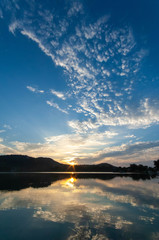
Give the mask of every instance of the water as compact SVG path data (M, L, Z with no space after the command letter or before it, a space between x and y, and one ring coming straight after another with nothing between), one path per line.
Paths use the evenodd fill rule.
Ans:
M0 239L3 240L57 240L147 240L159 240L159 178L148 179L144 176L137 175L125 176L110 174L80 174L76 175L66 174L50 174L38 173L30 174L0 174Z

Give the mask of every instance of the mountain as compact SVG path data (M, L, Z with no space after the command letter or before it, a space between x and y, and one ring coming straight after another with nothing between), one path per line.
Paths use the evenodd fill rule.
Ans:
M4 156L0 156L0 171L13 172L32 172L37 171L37 172L41 171L43 172L52 171L56 171L60 170L66 165L62 164L61 164L55 161L50 158L45 158L41 157L35 158L23 155L2 155Z
M79 172L112 172L119 171L119 168L109 164L105 163L100 164L96 165L79 165L71 166L66 164L62 164L50 158L45 158L41 157L35 158L24 155L4 155L0 156L0 172L58 172L62 171Z

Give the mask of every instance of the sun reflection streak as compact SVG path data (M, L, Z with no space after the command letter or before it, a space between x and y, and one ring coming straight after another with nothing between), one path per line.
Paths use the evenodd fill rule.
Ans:
M76 178L72 177L68 179L64 181L63 180L63 185L67 187L74 188L75 186L74 185L77 180Z

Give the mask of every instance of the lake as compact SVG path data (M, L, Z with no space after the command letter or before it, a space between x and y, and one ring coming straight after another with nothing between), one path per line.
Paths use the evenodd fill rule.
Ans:
M159 177L153 178L137 175L124 175L126 176L111 174L73 174L67 173L63 174L43 173L24 173L20 174L16 173L10 174L4 173L0 175L0 239L3 240L64 240L153 240L159 240Z

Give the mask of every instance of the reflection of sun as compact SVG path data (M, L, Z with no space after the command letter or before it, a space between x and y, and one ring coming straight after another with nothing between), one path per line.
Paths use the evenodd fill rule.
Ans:
M72 188L74 187L74 183L76 182L76 178L72 177L68 179L64 182L64 185Z
M75 182L75 178L71 177L70 180L70 182L73 182L71 183Z

